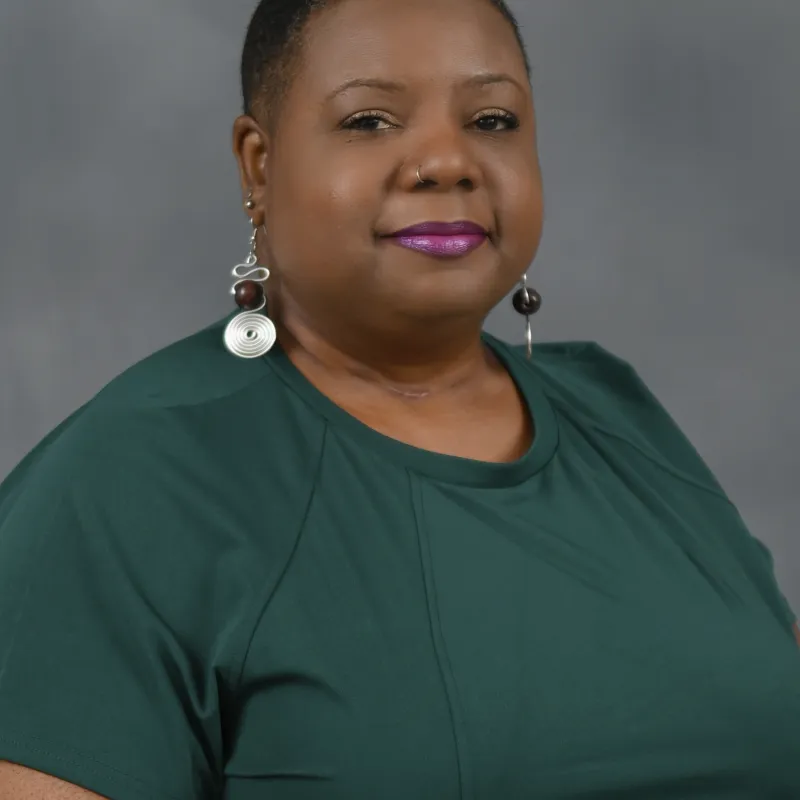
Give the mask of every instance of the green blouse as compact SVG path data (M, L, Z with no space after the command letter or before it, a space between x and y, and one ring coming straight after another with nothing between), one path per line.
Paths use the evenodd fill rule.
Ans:
M120 376L40 443L0 487L0 757L64 778L115 800L439 800L800 798L800 654L792 635L793 616L776 584L769 552L751 535L703 461L629 365L591 342L553 343L536 346L533 360L487 334L484 341L506 365L526 400L536 426L535 444L519 462L492 464L427 452L381 435L343 411L313 387L277 347L261 360L236 360L221 345L226 319L144 360Z

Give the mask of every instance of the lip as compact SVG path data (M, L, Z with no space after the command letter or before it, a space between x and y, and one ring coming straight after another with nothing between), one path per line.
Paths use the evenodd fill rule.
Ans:
M394 237L419 236L455 236L466 235L485 236L489 233L484 227L472 221L460 220L452 222L429 221L420 223L401 229L390 235Z
M460 258L482 246L488 238L488 232L481 225L468 221L458 221L456 222L425 222L406 227L387 237L391 241L399 246L439 258Z

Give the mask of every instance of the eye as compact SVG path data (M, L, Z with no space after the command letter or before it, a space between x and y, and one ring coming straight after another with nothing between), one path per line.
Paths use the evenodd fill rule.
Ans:
M520 125L519 117L509 112L499 109L492 109L481 113L473 122L480 131L487 132L498 132L518 129Z
M395 126L382 112L372 111L364 111L353 115L345 120L341 125L342 129L369 132L385 130Z

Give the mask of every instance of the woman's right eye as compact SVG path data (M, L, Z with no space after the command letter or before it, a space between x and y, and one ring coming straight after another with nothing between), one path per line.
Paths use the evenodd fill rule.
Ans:
M375 112L361 112L350 117L342 123L341 127L344 129L369 132L383 130L393 127L393 124L382 115Z

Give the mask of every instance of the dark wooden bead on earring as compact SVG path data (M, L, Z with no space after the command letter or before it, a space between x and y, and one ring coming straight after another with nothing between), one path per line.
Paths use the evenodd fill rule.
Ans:
M235 287L235 302L242 310L249 311L258 309L264 301L264 288L262 284L252 280L244 280Z
M516 311L521 314L527 316L534 314L541 308L542 300L541 295L534 289L520 287L514 294L512 300L513 306Z

